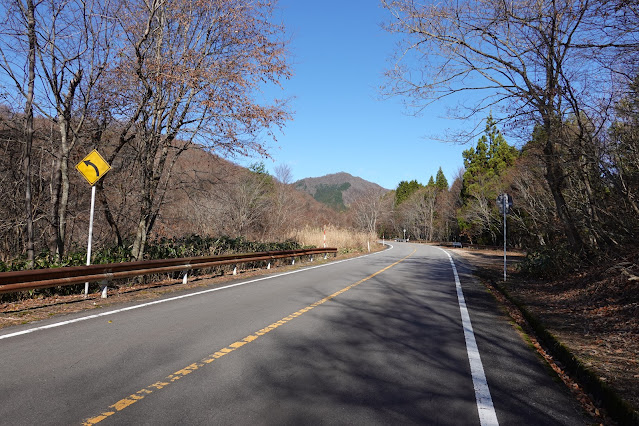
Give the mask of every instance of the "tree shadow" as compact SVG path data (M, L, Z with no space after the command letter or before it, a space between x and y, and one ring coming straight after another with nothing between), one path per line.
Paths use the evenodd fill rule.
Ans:
M250 387L268 401L268 416L259 418L267 424L317 423L416 424L475 424L479 421L451 267L441 260L415 257L406 260L392 273L381 274L320 306L271 335L276 354L256 361ZM489 385L501 420L539 424L571 424L560 419L570 417L572 411L554 407L556 400L531 401L529 390L556 386L532 354L520 361L521 353L512 353L512 338L504 338L504 328L493 325L497 316L495 304L475 290L469 292L468 302L482 314L473 316L482 334L478 339L483 358L498 357L490 362ZM519 340L518 352L526 353L525 345ZM506 322L509 333L519 339ZM537 389L531 393L542 393Z

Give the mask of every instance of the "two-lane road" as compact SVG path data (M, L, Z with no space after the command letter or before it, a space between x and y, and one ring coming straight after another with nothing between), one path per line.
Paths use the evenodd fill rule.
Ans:
M128 305L114 310L76 314L0 331L0 424L254 424L489 424L495 420L502 424L587 424L587 420L564 387L553 380L544 366L496 307L491 295L472 279L468 265L437 247L394 242L394 247L379 253L252 280L238 281L231 286L168 296L159 303Z

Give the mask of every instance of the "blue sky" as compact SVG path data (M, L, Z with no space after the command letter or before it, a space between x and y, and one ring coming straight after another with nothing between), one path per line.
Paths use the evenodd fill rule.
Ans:
M410 115L399 99L380 100L379 86L383 83L383 74L394 46L393 36L382 29L380 24L388 19L388 11L381 8L376 0L316 1L280 0L277 15L284 23L291 41L290 48L294 76L284 83L284 91L277 93L278 97L294 97L291 104L293 118L277 136L269 151L272 158L263 161L271 173L279 163L288 165L295 180L343 171L376 183L388 189L394 189L400 181L416 179L424 184L441 166L450 184L463 163L461 153L468 147L434 140L428 136L443 134L446 129L461 126L459 122L442 118L446 113L443 105L431 105L418 117ZM236 159L240 164L247 165L260 159Z

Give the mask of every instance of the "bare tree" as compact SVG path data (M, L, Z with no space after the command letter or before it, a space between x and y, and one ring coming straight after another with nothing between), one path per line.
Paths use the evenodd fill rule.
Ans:
M2 38L7 37L0 48L1 61L0 67L15 85L17 96L24 98L24 145L23 164L25 184L26 249L29 268L33 267L35 258L34 237L34 226L32 200L32 150L35 132L34 121L34 102L36 71L36 56L37 40L35 15L36 3L32 0L17 0L3 3L2 8L5 13L5 18ZM21 49L26 48L26 58L22 57Z
M500 217L496 211L494 197L488 197L486 191L472 193L465 207L460 213L465 222L471 226L463 232L472 239L487 233L489 234L493 244L496 242L496 238L500 228Z
M253 152L266 155L265 147L256 138L265 129L281 125L288 117L283 103L277 101L272 105L261 105L255 95L265 81L276 84L289 73L281 27L270 23L269 18L273 7L270 2L262 1L247 3L236 0L215 0L204 2L151 0L147 2L122 2L123 13L119 14L119 25L124 35L120 55L121 60L110 77L117 91L111 98L120 108L113 116L127 118L110 158L114 160L125 144L134 147L140 175L139 208L133 251L134 258L142 259L147 239L161 210L175 161L192 142L197 142L213 150L227 153L246 154Z
M273 187L274 183L269 175L246 170L238 181L224 185L224 189L220 196L219 208L221 223L217 226L226 234L233 237L248 236L262 236L267 229L267 219L271 206Z
M109 60L110 40L113 35L111 22L107 14L116 12L110 8L109 2L64 1L60 2L50 0L42 3L41 25L38 54L40 66L40 76L48 92L46 99L41 101L41 110L58 126L59 144L54 144L52 176L51 214L55 238L55 253L58 258L64 254L66 242L67 215L69 196L69 163L72 152L80 140L87 137L83 132L88 122L94 121L96 96L93 94Z
M54 229L53 246L58 257L63 256L66 240L66 227L69 192L69 161L74 146L83 137L82 131L93 112L90 108L93 98L92 90L106 65L108 46L108 18L105 12L107 2L89 2L72 0L61 2L49 0L25 3L7 0L3 3L8 19L1 24L6 44L2 45L2 70L17 86L16 94L26 96L31 104L31 113L26 115L33 117L34 110L52 123L47 152L52 158L51 177L51 212L49 220ZM31 65L25 68L19 64L23 49L28 53L26 59ZM22 83L25 79L34 81L24 88ZM26 31L19 31L21 24ZM25 178L31 179L32 171ZM30 46L24 49L25 42Z
M383 198L384 194L384 190L378 190L372 189L367 191L364 195L354 201L351 207L355 214L355 219L359 227L369 233L369 234L376 235L378 222L383 219L384 215L388 213L384 209L385 206Z
M293 177L291 168L288 165L282 164L275 167L275 178L281 183L285 185L291 184Z
M418 3L408 0L382 0L382 4L392 13L393 19L387 26L387 30L405 35L399 50L396 65L388 74L390 83L386 90L386 94L407 96L416 108L465 92L473 92L473 96L466 98L465 118L490 108L502 110L503 116L513 127L524 125L530 131L535 124L543 131L540 140L545 169L545 177L568 242L578 250L585 248L578 226L566 201L564 192L567 174L564 165L571 151L562 138L560 129L568 118L575 117L585 125L597 122L595 118L610 101L609 73L602 72L603 55L607 55L607 50L600 47L621 43L623 38L633 38L631 32L609 32L619 21L619 14L598 15L597 3L586 0L550 1L471 0ZM411 72L416 65L420 72Z
M295 228L302 210L300 204L296 198L292 186L292 172L289 166L285 165L280 165L275 168L275 180L270 209L268 215L269 228L268 232L271 238L278 239L285 238L289 233L289 231Z

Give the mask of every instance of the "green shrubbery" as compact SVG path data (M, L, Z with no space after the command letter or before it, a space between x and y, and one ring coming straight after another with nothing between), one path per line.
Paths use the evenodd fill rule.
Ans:
M302 249L302 245L294 241L274 242L269 243L249 241L243 238L218 237L218 238L191 235L184 237L171 239L163 238L149 242L145 255L145 259L163 259L257 252ZM54 253L48 252L39 253L35 261L35 269L55 268L70 266L81 266L86 264L86 250L78 249L56 261ZM132 261L131 245L99 249L92 253L92 264L102 264L126 262ZM0 296L0 301L9 301L39 295L50 296L54 294L66 295L79 293L84 285L35 290L20 294L8 294ZM26 270L28 265L25 257L9 262L0 262L0 272ZM135 282L142 278L134 279L129 282ZM175 273L174 279L178 277L179 273ZM197 270L190 273L197 275Z
M304 248L296 241L273 242L259 242L249 241L243 238L217 237L202 237L198 235L191 235L184 237L171 239L163 238L149 242L145 255L145 259L161 259L206 256L239 253L246 253L285 250L292 250ZM35 258L35 269L53 268L71 266L80 266L86 264L86 249L77 249L59 260L55 260L55 255L50 252L42 252ZM116 263L132 261L131 245L104 248L92 252L92 264L99 264ZM20 258L10 262L0 262L0 272L26 270L27 266L27 258Z
M189 235L191 236L173 239L164 238L155 241L148 245L146 251L145 256L149 259L160 259L205 256L239 253L246 253L270 251L302 249L301 245L295 241L275 242L259 242L249 241L242 237L237 238L223 237L203 237L196 235Z
M565 274L571 271L571 266L577 268L580 264L580 258L573 252L565 246L561 245L551 247L547 245L533 251L529 251L525 258L518 266L520 271L529 276L539 278L550 278Z

